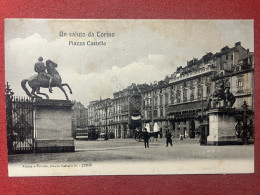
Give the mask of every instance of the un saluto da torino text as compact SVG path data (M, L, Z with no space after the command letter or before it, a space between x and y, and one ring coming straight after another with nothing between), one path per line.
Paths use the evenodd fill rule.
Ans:
M92 38L96 37L99 38L111 38L115 37L115 33L105 32L98 31L95 33L91 32L87 33L81 32L71 32L67 33L63 31L60 31L59 35L60 37L83 38L89 37ZM75 41L69 40L68 43L69 46L105 46L107 45L106 41L102 40L98 41L89 41L91 40L85 41Z

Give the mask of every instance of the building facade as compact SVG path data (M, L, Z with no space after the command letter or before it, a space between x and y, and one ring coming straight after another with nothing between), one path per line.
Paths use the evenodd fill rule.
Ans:
M141 114L142 110L141 103L142 99L141 95L142 91L146 90L150 86L146 84L139 85L133 84L121 91L113 93L114 119L113 129L115 130L116 137L120 138L133 137L135 128L140 128L142 127L141 122Z
M186 66L177 68L175 72L169 76L166 76L165 79L150 85L145 84L141 85L133 84L125 89L114 93L112 99L109 99L109 108L104 103L105 99L91 102L88 108L89 114L88 124L100 127L104 131L104 125L108 127L109 131L113 132L116 138L132 137L134 128L147 128L149 132L157 131L161 131L164 136L167 130L172 131L175 137L183 136L193 138L200 135L202 125L208 125L208 119L209 99L216 89L218 81L224 82L224 84L236 98L234 106L239 111L244 101L250 106L248 108L254 112L254 53L242 47L241 43L237 42L232 48L226 46L216 53L207 53L199 59L195 58L187 62ZM104 122L104 116L108 121L107 126ZM107 115L103 114L108 110Z
M237 98L234 107L239 110L245 100L249 106L249 109L254 110L254 54L243 48L240 42L237 42L234 47L230 48L227 46L221 49L221 51L215 54L208 53L200 59L195 59L188 61L185 67L178 67L176 72L169 77L166 77L164 80L154 84L152 88L146 91L142 94L143 100L143 119L142 117L143 127L148 127L152 131L158 131L158 128L164 134L169 129L176 137L181 136L193 138L200 133L202 125L208 124L208 118L207 114L209 97L215 90L217 81L221 80L225 83L225 87L229 87L231 92Z
M72 108L72 131L73 135L74 135L77 129L83 129L87 127L88 125L88 110L84 105L79 102L73 101L74 105Z
M115 138L126 138L133 137L134 129L142 127L141 120L141 92L149 86L146 84L139 85L133 84L125 89L114 93L113 95L113 99L107 98L109 99L102 100L102 99L90 102L90 105L88 106L89 114L89 125L93 125L97 127L101 133L105 133L107 128L108 133L113 134Z
M93 101L89 104L88 108L89 114L88 112L89 117L88 118L88 122L89 126L95 126L97 131L98 131L99 135L102 133L105 133L106 131L111 132L111 125L113 122L113 115L114 111L113 109L112 100L109 98L102 100L100 97L100 100Z

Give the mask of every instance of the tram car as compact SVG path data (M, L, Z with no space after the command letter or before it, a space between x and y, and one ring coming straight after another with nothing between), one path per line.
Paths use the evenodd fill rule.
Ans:
M97 140L98 138L98 134L97 130L95 126L89 126L85 128L80 128L76 129L76 139L79 140Z

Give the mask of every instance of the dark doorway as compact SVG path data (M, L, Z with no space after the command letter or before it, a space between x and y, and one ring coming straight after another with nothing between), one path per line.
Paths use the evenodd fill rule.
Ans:
M190 134L190 138L195 138L195 123L193 119L190 124L190 131L191 129Z
M123 126L123 137L125 140L127 133L127 127L125 123Z
M118 125L118 138L121 138L121 125Z
M201 130L200 145L207 145L207 137L209 134L209 126L207 125L202 125L200 126Z

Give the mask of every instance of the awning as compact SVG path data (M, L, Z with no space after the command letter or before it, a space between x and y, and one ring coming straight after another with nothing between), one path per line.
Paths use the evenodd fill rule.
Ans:
M146 128L149 133L150 131L150 124L148 123L146 123L145 128Z
M141 120L141 115L137 115L139 116L131 116L131 119L134 120Z
M157 122L155 122L154 125L154 132L158 132L159 131L159 127Z
M203 100L205 101L202 102L200 101L185 103L174 105L169 106L168 111L168 113L176 112L180 112L192 110L197 110L206 109L208 105L208 101Z

